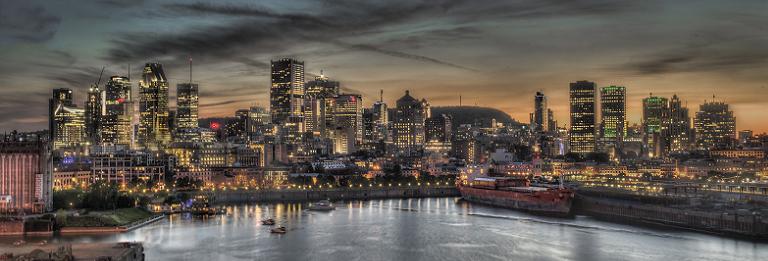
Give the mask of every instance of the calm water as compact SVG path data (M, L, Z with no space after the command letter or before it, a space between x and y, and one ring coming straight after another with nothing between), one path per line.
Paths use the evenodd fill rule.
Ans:
M229 214L205 219L179 214L128 233L111 235L62 237L50 240L56 242L92 242L143 241L148 260L768 260L768 244L733 239L675 230L664 230L608 223L581 216L571 219L545 218L514 211L458 202L453 198L433 198L429 199L402 199L342 202L336 202L337 210L327 213L306 211L300 204L257 204L228 206ZM259 220L274 217L278 224L286 226L290 231L283 235L269 234L269 227L261 225Z

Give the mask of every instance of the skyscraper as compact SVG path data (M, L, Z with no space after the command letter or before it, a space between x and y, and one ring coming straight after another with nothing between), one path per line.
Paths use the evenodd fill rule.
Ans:
M199 127L198 120L199 97L198 94L198 84L188 83L177 84L177 113L176 111L177 128L182 129L191 129Z
M340 85L338 81L332 81L321 73L321 75L310 81L305 84L304 109L304 116L305 126L307 130L315 135L326 138L329 137L328 132L333 129L332 122L328 120L333 117L333 113L334 99L339 93L339 87Z
M608 149L613 149L615 152L620 150L623 140L626 135L627 124L626 115L626 91L625 87L619 86L609 86L601 88L600 92L601 114L601 123L600 140L603 148Z
M97 84L92 85L87 92L87 98L85 106L85 113L86 135L91 143L95 144L101 141L100 134L102 118L104 111L103 104L104 94Z
M72 148L84 145L87 140L86 137L85 110L78 108L73 102L73 96L71 89L62 88L53 90L53 97L49 100L50 112L49 122L51 137L54 149L67 148Z
M50 140L53 141L56 135L55 121L54 119L55 113L56 108L60 105L69 106L74 106L73 99L73 94L71 89L65 88L60 88L52 90L52 97L49 101L49 128Z
M278 126L288 121L288 116L302 116L302 110L304 94L304 62L288 58L271 61L271 77L270 100L270 111L272 118L272 122Z
M691 126L691 121L688 108L684 107L681 101L677 95L673 95L673 96L669 103L669 114L662 129L663 135L665 138L665 150L669 153L678 153L687 151L690 147L690 141L692 133Z
M425 120L425 141L430 143L434 142L439 143L450 144L452 137L452 116L444 114L435 115Z
M596 141L595 137L596 131L596 84L588 81L578 81L574 83L570 83L570 138L570 144L571 152L578 153L588 153L595 152Z
M379 100L373 104L371 110L373 121L373 126L372 139L375 141L384 141L388 140L389 118L387 104L382 101L384 100Z
M129 78L124 76L112 76L107 83L104 91L105 95L104 104L105 112L102 118L101 134L102 142L113 145L121 145L128 146L132 145L133 135L133 129L132 124L134 112L134 105L132 97L132 86Z
M402 156L417 156L420 152L424 145L425 139L425 129L424 124L430 113L428 105L425 100L420 101L412 97L407 90L404 96L397 100L394 120L393 139L395 145Z
M362 112L363 112L362 102L362 97L357 94L341 94L336 97L334 112L334 119L337 129L351 129L354 136L353 142L358 144L362 143L363 137Z
M536 133L546 132L549 131L549 115L548 117L549 110L547 106L547 97L541 92L536 92L535 99L534 98L535 105L534 103L533 123L532 130Z
M700 110L696 114L694 122L696 137L696 144L699 149L705 150L719 148L727 148L733 145L736 137L736 120L732 111L729 110L729 105L723 102L714 101L706 102L700 106Z
M644 156L650 157L652 158L664 156L664 138L662 135L662 126L668 117L669 111L668 99L666 98L654 96L652 94L648 97L643 99L643 114L642 127L644 136Z
M170 142L170 133L168 123L169 112L168 105L168 94L169 84L161 64L157 63L147 63L144 68L141 79L139 83L140 93L140 115L138 133L140 145L146 148L155 149L162 147Z

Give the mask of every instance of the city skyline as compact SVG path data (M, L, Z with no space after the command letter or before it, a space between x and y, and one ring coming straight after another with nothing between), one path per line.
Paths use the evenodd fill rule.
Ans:
M6 60L0 61L3 113L0 117L0 131L45 129L47 118L44 105L52 88L69 88L74 91L76 104L83 104L88 88L97 80L101 65L106 65L105 78L113 75L127 75L129 64L136 79L144 63L156 61L162 63L169 78L170 105L175 106L176 85L187 82L187 60L190 55L195 58L195 83L200 84L200 117L231 116L237 110L257 104L267 106L269 93L268 62L280 56L294 57L307 62L307 77L311 78L322 70L333 79L341 82L341 91L362 94L365 108L377 100L379 90L384 89L384 101L392 105L407 88L416 96L427 98L432 106L458 105L460 95L464 105L480 105L500 109L522 123L527 121L533 102L529 97L541 89L548 98L548 103L561 127L568 123L568 83L579 80L595 81L598 88L614 85L627 87L627 117L630 123L639 123L642 116L642 98L650 94L670 98L675 93L688 108L694 109L714 95L731 106L738 121L737 130L750 129L757 133L768 132L768 125L760 120L760 111L767 97L765 76L761 75L768 55L756 46L764 46L766 38L752 36L762 31L762 17L751 12L765 5L760 2L749 8L714 2L701 3L702 7L680 14L686 3L635 3L623 5L599 1L578 1L566 7L546 4L487 4L470 6L460 1L447 1L443 5L408 2L389 6L388 15L410 11L404 18L385 22L363 16L382 5L354 3L299 4L303 7L317 7L318 12L311 14L272 3L258 5L237 3L184 3L145 1L127 2L105 1L79 10L56 3L3 3L10 24L28 24L16 13L37 17L38 30L4 27L0 40ZM362 36L343 36L328 29L340 24L309 25L309 21L332 14L345 14L364 25L344 29ZM280 29L306 34L316 32L286 46L274 46L275 40L253 39ZM573 37L601 29L600 34L576 42L540 33L538 29ZM167 13L159 17L129 16L153 4ZM120 22L96 14L106 9L127 15ZM519 26L493 30L488 25L509 20ZM477 14L494 8L506 11L509 15L494 14L480 19ZM130 38L153 28L153 23L161 24L158 31L136 40ZM649 18L639 18L641 10L658 10L668 10ZM236 39L226 38L239 29L256 35ZM95 21L104 22L81 32L76 31L77 25ZM195 41L204 35L210 35L213 43L182 44L186 41ZM433 14L445 14L447 21L439 24ZM634 34L609 28L614 26L634 29ZM195 16L206 16L207 22L193 22ZM318 40L310 39L321 33L328 36ZM254 19L260 22L255 25L242 25ZM490 36L494 43L481 43ZM649 23L653 29L639 28ZM386 28L397 28L395 34ZM217 27L222 32L211 34Z

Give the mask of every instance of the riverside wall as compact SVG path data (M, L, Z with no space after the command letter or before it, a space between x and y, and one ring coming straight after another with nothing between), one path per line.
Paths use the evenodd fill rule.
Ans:
M669 226L716 234L751 238L764 240L768 239L768 218L764 219L759 214L740 211L726 211L711 209L699 209L691 208L686 205L651 203L602 197L589 194L577 194L574 209L576 213L607 219L620 222L640 223Z
M360 200L390 198L409 198L432 197L456 197L461 195L455 186L426 186L424 187L398 187L348 188L325 189L309 190L234 190L207 192L198 192L207 195L213 204L232 203L263 202L298 202L315 201L327 199L332 201L343 200Z

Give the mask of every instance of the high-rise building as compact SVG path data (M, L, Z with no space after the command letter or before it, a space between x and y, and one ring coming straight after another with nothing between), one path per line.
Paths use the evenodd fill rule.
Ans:
M304 93L304 62L287 58L271 61L271 77L270 100L270 111L273 124L280 125L287 122L290 116L299 116L303 117L302 112Z
M736 137L736 120L732 111L729 110L729 105L723 102L719 102L714 100L700 105L700 109L696 114L694 121L696 140L696 146L700 149L707 150L717 148L727 148L732 146Z
M571 152L578 153L588 153L595 152L596 140L596 83L587 81L578 81L570 84L570 132L569 130Z
M388 138L389 126L389 118L387 104L382 101L384 100L379 100L373 104L371 109L373 124L372 140L377 141L387 141L389 137Z
M357 144L361 144L363 140L363 128L362 115L363 111L362 102L362 97L357 94L341 94L336 97L334 112L334 121L337 129L351 129L354 136L354 139L350 142L354 142Z
M104 107L105 111L102 118L101 133L102 142L111 145L116 145L131 146L133 141L133 129L132 125L134 114L134 104L132 96L132 86L129 78L124 76L112 76L105 86L104 94L105 92Z
M198 84L188 83L177 84L177 102L176 119L177 123L176 127L180 129L190 129L199 127L198 120L199 97L198 94Z
M684 107L681 101L677 95L673 95L669 103L669 114L662 129L663 135L665 139L665 150L669 153L680 153L690 150L692 132L691 125L691 121L688 108Z
M668 99L666 98L654 96L652 94L648 97L643 99L643 113L642 124L644 144L644 156L652 158L664 156L665 151L663 148L665 147L663 134L662 129L663 124L669 116L669 106Z
M54 117L55 115L54 111L61 105L73 107L74 106L73 97L73 93L71 89L65 88L60 88L52 90L52 97L49 101L49 128L50 140L54 140L56 133L55 122Z
M619 86L610 86L601 88L601 131L602 136L613 140L620 139L626 136L627 121L626 118L626 91L625 87Z
M86 144L88 140L86 134L86 127L85 110L76 107L72 100L72 91L68 89L54 89L52 99L50 99L49 104L51 107L51 112L50 122L53 145L53 149L70 148L79 147Z
M169 84L161 64L157 63L147 63L144 68L141 79L139 83L140 93L140 116L138 130L139 142L144 148L155 149L162 147L170 142L170 132L168 124L169 113L168 102L168 98Z
M42 213L52 210L52 158L48 145L40 142L0 142L0 213Z
M427 142L450 143L452 139L452 118L450 115L443 114L439 115L435 115L425 120L425 141Z
M265 108L256 106L254 107L250 107L248 114L248 118L246 128L248 134L249 140L259 142L264 141L265 135L272 133L270 121L271 121L270 114Z
M407 90L404 96L397 100L393 128L393 141L398 150L399 154L406 156L417 156L423 148L425 140L425 129L424 125L425 121L430 115L429 106L425 100L420 101L412 97Z
M103 103L104 97L104 92L95 84L90 87L87 93L87 98L85 106L85 113L86 135L91 143L94 144L99 143L101 140L100 134L102 118L104 111Z
M535 96L534 101L533 123L532 130L536 133L540 133L549 131L549 115L548 117L549 110L547 106L547 97L541 92L537 92Z
M600 139L601 149L611 152L617 152L621 150L623 140L626 135L627 124L626 115L626 89L622 86L610 86L601 88L600 93L601 112Z
M316 77L313 81L310 81L305 84L304 113L305 128L316 136L327 138L330 137L329 133L333 128L333 109L335 97L339 95L339 87L340 85L338 81L331 81L328 77L324 76L321 71L321 75Z

